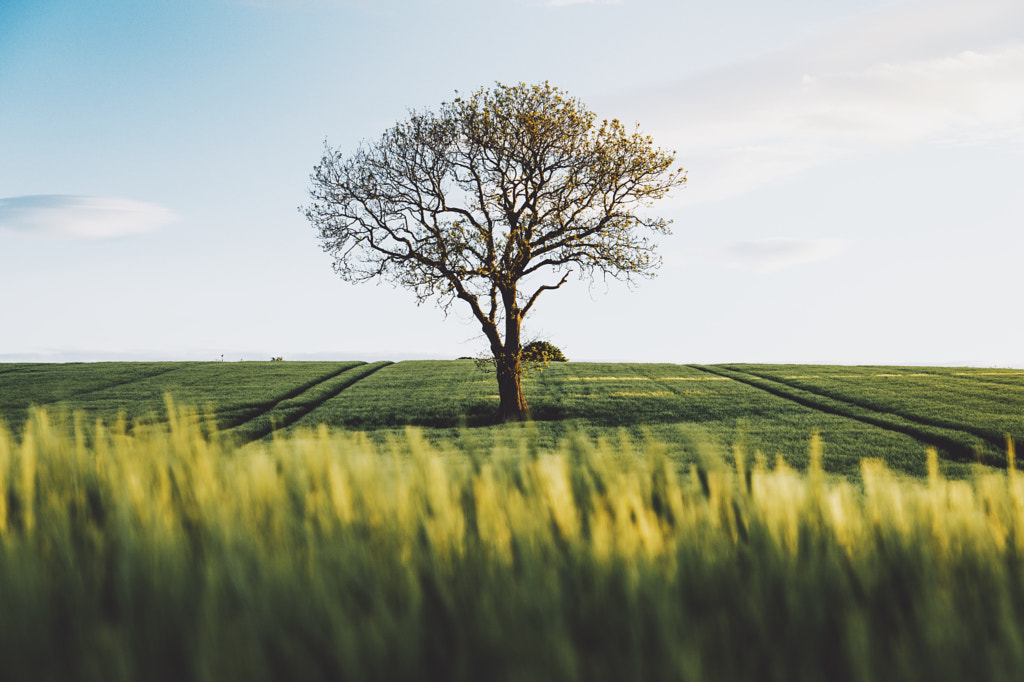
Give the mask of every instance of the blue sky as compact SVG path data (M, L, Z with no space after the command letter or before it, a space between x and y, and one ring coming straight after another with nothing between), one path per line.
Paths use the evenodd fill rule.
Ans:
M674 234L660 241L665 263L657 278L636 285L574 282L542 299L526 324L527 335L549 338L576 360L1024 366L1020 265L1024 248L1024 6L1017 0L722 1L624 0L617 2L329 0L4 1L0 8L0 285L4 297L0 360L405 358L475 355L487 347L466 314L454 309L448 318L401 289L341 282L297 207L307 201L308 176L327 142L350 151L407 115L493 82L551 82L583 100L598 116L636 122L688 170L688 188L658 205L657 213L674 220Z

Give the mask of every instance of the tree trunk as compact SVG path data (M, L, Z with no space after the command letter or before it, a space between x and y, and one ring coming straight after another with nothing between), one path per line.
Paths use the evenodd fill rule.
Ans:
M529 410L522 391L521 384L522 370L519 349L510 349L496 354L495 359L500 400L499 411L499 418L504 422L521 422L529 419Z

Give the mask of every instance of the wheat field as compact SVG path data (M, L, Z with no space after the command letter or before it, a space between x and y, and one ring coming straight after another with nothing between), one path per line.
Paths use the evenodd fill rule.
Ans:
M878 460L864 460L860 484L822 472L820 438L809 442L807 472L736 449L730 466L710 444L696 463L681 471L657 442L568 436L557 448L543 448L528 425L501 444L476 444L470 431L446 444L428 441L415 428L377 444L363 435L320 428L243 446L208 430L210 419L169 402L166 422L127 428L34 411L20 434L0 429L0 657L4 680L423 680L880 680L1015 679L1024 667L1024 573L1024 480L1016 470L1012 446L1006 471L982 469L966 480L946 480L932 450L926 480L893 473Z

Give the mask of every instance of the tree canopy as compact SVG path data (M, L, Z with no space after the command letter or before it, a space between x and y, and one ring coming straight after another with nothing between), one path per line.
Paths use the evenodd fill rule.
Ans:
M687 180L682 169L672 169L675 155L655 147L650 137L628 129L617 119L599 121L581 102L549 84L497 85L442 104L437 112L413 112L372 143L364 143L349 157L325 144L325 154L311 176L311 203L302 209L318 233L324 250L334 255L334 270L346 281L384 280L412 290L420 302L434 298L446 312L455 301L464 301L481 327L496 361L502 419L523 419L528 413L521 389L521 323L543 293L563 287L574 270L579 276L626 279L649 274L660 264L653 235L670 233L669 220L646 215L644 209Z

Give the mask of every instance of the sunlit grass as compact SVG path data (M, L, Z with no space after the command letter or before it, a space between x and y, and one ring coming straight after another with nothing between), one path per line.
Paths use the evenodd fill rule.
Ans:
M946 480L931 452L926 479L893 474L879 460L865 460L858 484L822 472L822 440L808 443L806 473L736 447L729 467L711 445L683 472L658 443L573 436L548 449L527 426L502 445L480 444L469 430L449 442L428 441L416 429L376 445L362 434L311 430L238 448L231 439L204 432L196 413L170 406L166 423L140 426L85 424L36 411L18 436L0 428L0 663L4 680L79 679L172 680L353 679L737 680L1012 679L1024 668L1024 480L1012 462L1005 472L981 471L966 480Z
M536 424L538 442L551 451L572 433L615 439L624 427L635 441L653 438L663 444L669 457L684 467L694 460L687 432L697 424L705 441L717 444L731 458L731 443L745 442L774 459L781 452L789 465L803 471L807 464L806 442L818 430L826 441L824 469L857 480L862 457L882 458L890 469L925 476L924 448L926 443L937 445L943 473L952 478L968 476L979 444L984 461L997 467L1004 461L1003 434L1024 437L1020 415L1011 410L1022 387L1013 373L957 378L940 369L788 366L743 366L745 371L762 373L766 389L723 374L723 368L662 364L604 363L553 363L546 371L529 373L522 386ZM216 415L209 421L241 442L263 439L273 430L284 436L325 423L331 427L366 431L377 445L411 425L421 427L431 442L458 440L460 427L470 427L490 449L515 431L495 421L498 403L495 377L468 361L408 361L391 364L276 362L124 363L0 365L0 417L20 433L32 405L83 413L90 423L99 417L111 423L122 410L130 421L162 421L164 393ZM860 405L859 391L877 391L874 410L801 394L773 379L776 374L829 376L838 372L855 378L828 382L855 393L836 397ZM954 420L944 429L920 428L924 409ZM901 378L857 378L878 373L901 373ZM818 380L806 380L809 390L818 390ZM923 372L930 376L916 379L905 375Z
M853 368L839 375L823 373L793 375L788 366L754 365L732 365L734 369L820 395L861 406L888 415L906 418L916 423L961 431L982 439L981 448L994 452L1001 459L1005 433L1017 438L1024 437L1024 419L1019 406L1024 405L1024 387L1020 383L1021 372L1009 370L994 372L975 370L964 372L932 367L923 373L905 370L880 372L878 368ZM804 370L816 368L804 366Z

